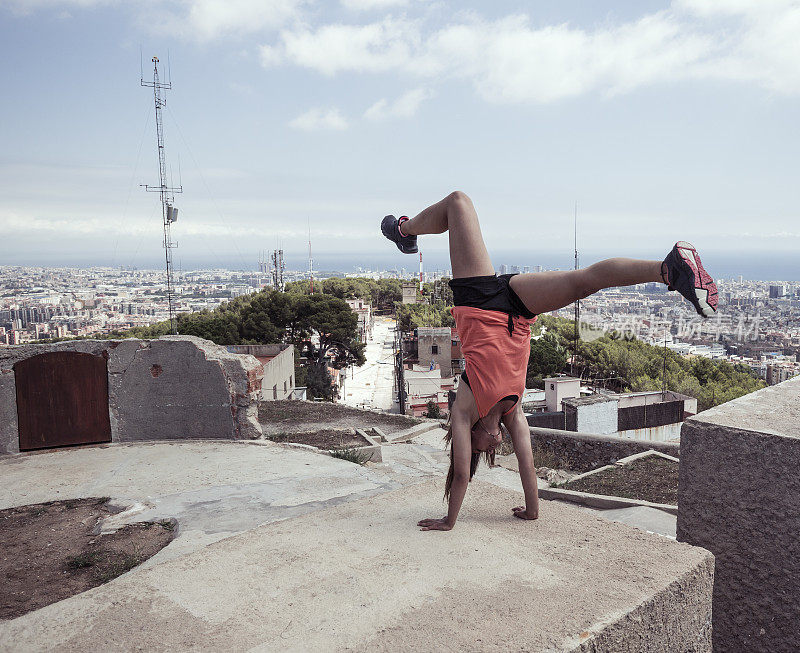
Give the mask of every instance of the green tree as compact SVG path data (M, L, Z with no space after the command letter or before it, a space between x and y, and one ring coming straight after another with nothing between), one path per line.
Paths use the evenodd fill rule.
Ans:
M449 307L442 305L416 304L398 304L396 306L396 313L398 328L402 331L410 331L416 328L423 327L451 327L455 324Z
M291 338L299 354L306 357L308 364L307 384L309 388L313 385L315 390L308 391L319 393L320 385L332 382L327 372L328 365L338 370L349 365L362 365L365 361L364 353L365 343L361 343L358 338L358 318L344 300L322 294L300 295L295 297L293 321L290 327ZM327 397L327 393L313 395ZM331 388L331 398L335 389Z
M307 397L312 399L319 398L329 401L333 401L335 397L336 391L333 384L328 370L326 366L322 366L312 365L307 368L305 381L306 387Z
M431 399L427 402L426 406L427 410L422 414L426 417L431 418L438 419L442 418L441 410L437 402L436 402Z
M526 387L543 387L542 380L547 377L563 372L567 362L568 357L566 349L560 345L556 336L546 333L545 335L531 342L530 355L527 369L526 382Z

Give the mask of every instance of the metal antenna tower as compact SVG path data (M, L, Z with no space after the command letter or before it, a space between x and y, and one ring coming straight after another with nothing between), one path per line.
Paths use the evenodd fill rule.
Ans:
M259 254L258 262L259 276L258 283L262 286L266 285L267 282L266 279L262 280L262 276L268 278L268 274L266 256L266 251L262 250Z
M574 370L577 364L579 336L580 306L580 301L578 298L574 304L574 344L573 357L572 372L574 375ZM577 272L579 268L579 259L577 245L577 201L575 202L574 217L574 268Z
M271 263L273 287L277 290L283 291L284 287L284 273L285 269L284 260L284 253L282 248L274 250L271 256Z
M164 141L162 109L166 104L166 98L162 95L162 91L171 90L171 81L161 82L159 78L158 66L159 60L155 55L151 60L154 64L153 77L153 82L140 79L141 86L153 88L156 120L157 142L159 166L159 186L143 185L146 191L159 193L162 206L163 238L163 246L165 250L166 277L168 306L171 334L177 334L174 304L174 291L172 250L178 246L171 238L171 224L177 220L178 209L173 206L175 193L182 193L182 186L172 187L167 185L167 172Z

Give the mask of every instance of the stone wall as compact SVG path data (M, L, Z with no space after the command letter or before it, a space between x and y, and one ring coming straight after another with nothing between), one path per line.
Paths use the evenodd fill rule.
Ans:
M679 540L706 548L715 555L716 565L713 598L713 648L717 651L796 651L800 637L800 539L800 397L800 377L745 396L701 413L685 422L682 429L677 536Z
M545 428L531 427L530 432L533 446L547 451L558 460L559 467L578 472L585 472L606 465L614 463L618 460L633 454L653 449L676 457L680 456L680 446L676 443L638 441L613 436L589 434Z
M225 348L199 338L187 336L168 336L155 340L81 340L47 344L0 347L0 453L14 453L19 451L14 363L42 353L57 351L78 351L104 357L107 361L111 442L192 438L252 439L262 436L258 416L258 398L261 390L262 366L254 357L228 353Z

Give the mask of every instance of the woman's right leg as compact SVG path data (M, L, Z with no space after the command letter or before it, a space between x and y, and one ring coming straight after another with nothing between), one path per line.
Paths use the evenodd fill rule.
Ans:
M455 191L440 201L428 207L413 218L402 223L401 230L404 235L413 236L449 232L449 248L453 278L494 275L495 271L483 240L477 214L470 198L463 192Z
M509 284L530 311L536 314L544 313L565 307L577 300L582 299L604 288L633 285L638 283L655 282L664 283L661 261L654 261L623 258L615 258L598 262L586 268L569 271L552 271L518 274L511 278Z

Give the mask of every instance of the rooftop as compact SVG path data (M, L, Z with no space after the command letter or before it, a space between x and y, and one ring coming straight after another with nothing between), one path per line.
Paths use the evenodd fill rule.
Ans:
M706 551L603 519L577 507L544 501L539 522L521 522L510 517L510 508L521 501L520 490L504 487L514 475L506 469L483 470L482 479L473 482L457 527L450 533L420 532L414 525L419 518L442 513L441 468L424 445L393 445L390 463L366 467L271 443L181 442L64 450L0 459L4 484L0 507L75 496L109 494L134 507L114 518L121 522L177 516L180 536L150 560L119 579L0 625L0 639L22 649L82 649L135 646L153 650L198 647L235 649L432 650L440 647L571 650L590 639L611 644L629 636L631 612L647 623L655 606L686 620L685 608L710 582L711 557ZM662 630L697 627L676 618L664 621Z

